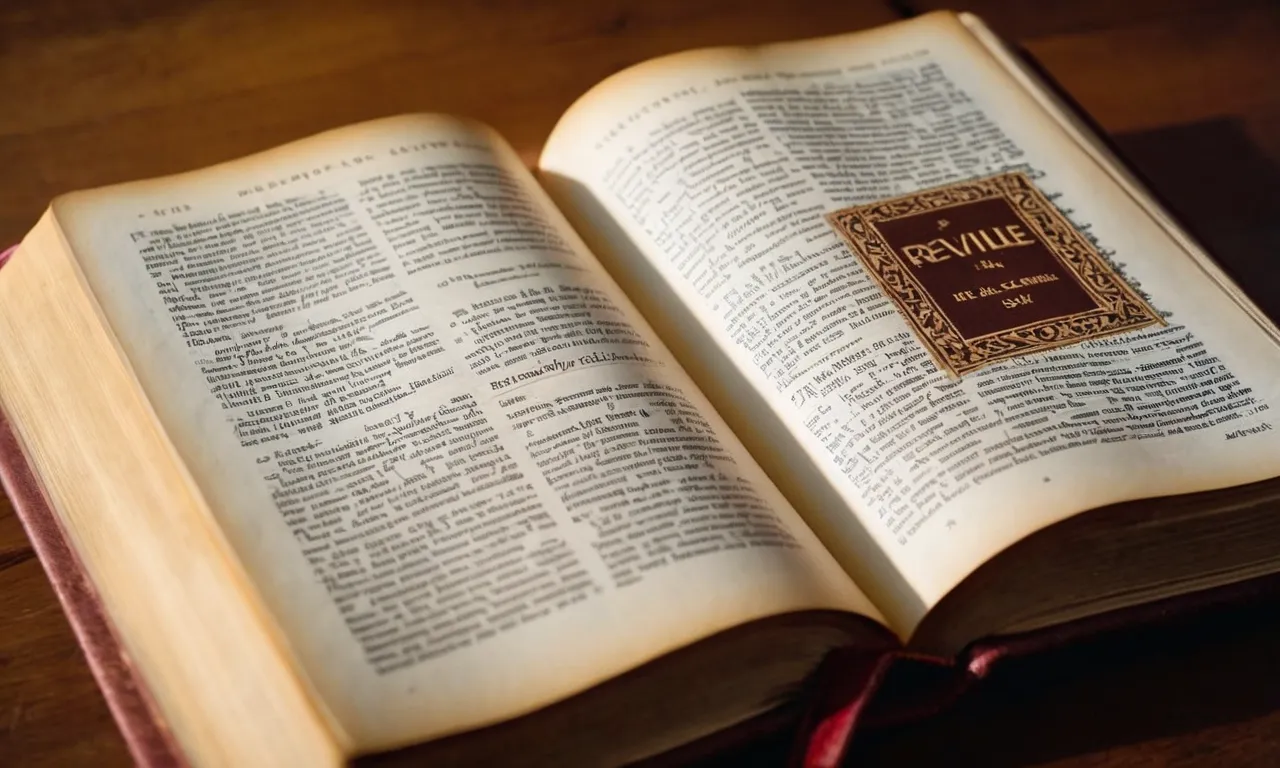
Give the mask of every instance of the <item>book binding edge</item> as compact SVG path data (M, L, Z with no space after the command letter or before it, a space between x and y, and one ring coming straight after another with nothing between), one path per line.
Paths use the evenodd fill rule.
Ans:
M185 768L187 763L104 612L104 607L79 558L69 544L65 532L50 507L44 490L33 473L19 439L0 409L0 487L7 494L69 621L73 632L135 763L146 768ZM7 260L13 248L0 253L0 267Z

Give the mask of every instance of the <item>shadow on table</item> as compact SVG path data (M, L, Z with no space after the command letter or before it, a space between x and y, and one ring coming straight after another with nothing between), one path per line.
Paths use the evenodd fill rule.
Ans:
M1252 142L1237 120L1219 119L1115 136L1113 141L1119 151L1237 281L1271 318L1280 322L1280 166Z

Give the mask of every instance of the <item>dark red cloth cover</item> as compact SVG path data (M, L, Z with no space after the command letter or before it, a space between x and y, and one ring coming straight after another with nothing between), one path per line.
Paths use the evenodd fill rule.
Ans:
M791 762L793 768L835 768L841 763L853 734L871 701L899 654L893 651L876 654L860 653L852 648L831 653L817 669L813 697L808 704L809 710L801 724Z
M113 631L97 594L74 551L69 547L60 524L50 508L42 488L31 470L18 438L0 410L0 484L8 496L57 595L97 682L135 761L146 768L182 768L186 763ZM0 268L8 261L15 249L0 252Z
M926 718L952 705L970 686L986 677L1005 661L1040 654L1077 643L1196 617L1224 607L1268 604L1280 597L1280 575L1270 575L1112 611L1037 630L976 641L953 660L896 650L874 654L848 649L832 653L817 670L807 713L794 741L792 768L835 768L840 765L856 731ZM877 696L882 684L897 667L913 667L917 678L931 681L904 697L892 682L884 690L881 702Z

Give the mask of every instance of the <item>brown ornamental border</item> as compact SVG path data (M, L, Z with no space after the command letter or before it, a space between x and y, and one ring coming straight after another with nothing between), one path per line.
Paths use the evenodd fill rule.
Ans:
M846 208L826 214L829 222L848 243L868 272L896 305L943 371L957 377L998 361L1163 323L1164 319L1123 280L1092 245L1020 171L930 189L868 205ZM875 226L879 222L995 197L1004 197L1027 226L1078 280L1097 306L1092 310L1039 321L970 338L963 337L930 295L911 274Z

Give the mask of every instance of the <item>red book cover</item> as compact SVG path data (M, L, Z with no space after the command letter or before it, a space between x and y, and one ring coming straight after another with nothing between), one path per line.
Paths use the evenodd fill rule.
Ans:
M1030 632L986 638L972 644L952 660L904 651L892 651L876 656L849 649L831 653L814 675L804 719L796 735L792 758L792 768L834 768L840 765L856 732L923 719L955 704L962 694L1006 662L1045 653L1077 643L1149 629L1201 617L1234 606L1260 604L1280 597L1280 575L1270 575L1129 607Z

